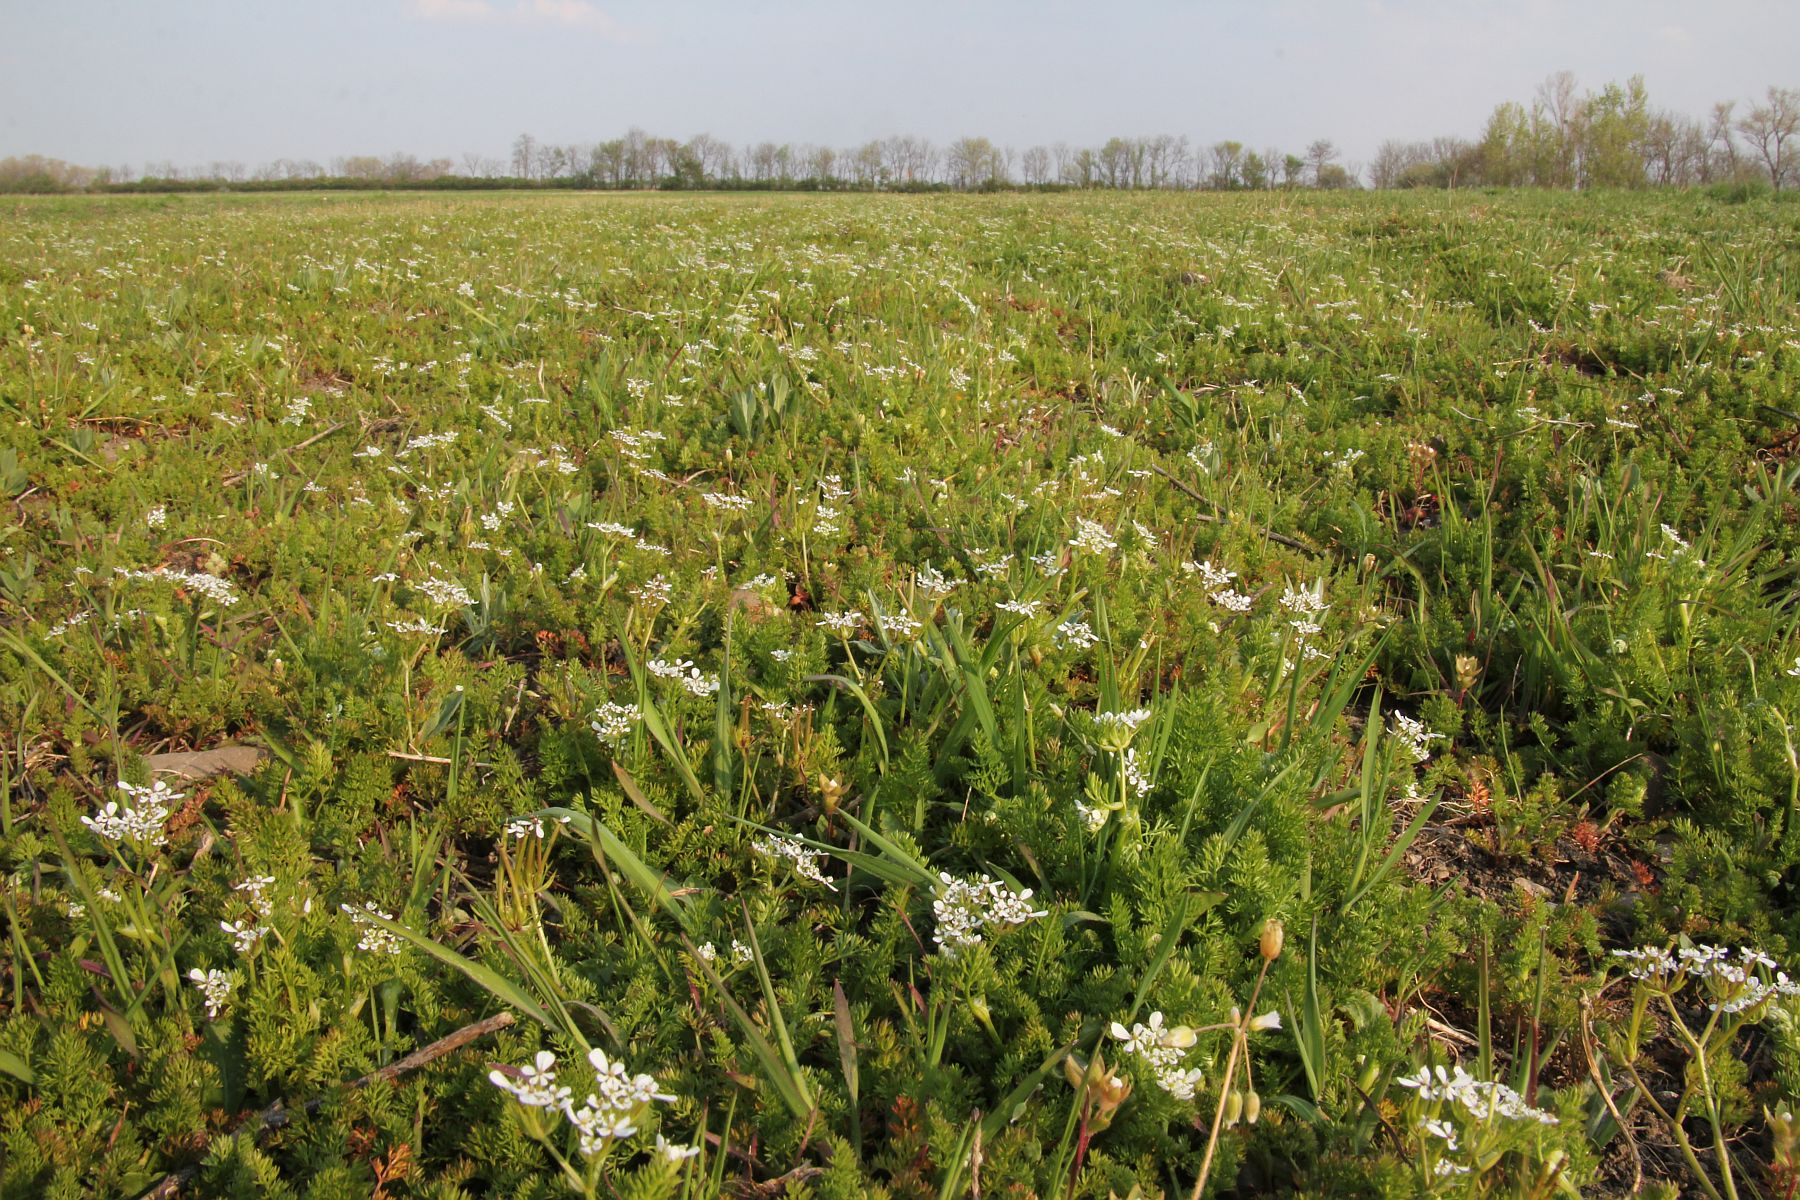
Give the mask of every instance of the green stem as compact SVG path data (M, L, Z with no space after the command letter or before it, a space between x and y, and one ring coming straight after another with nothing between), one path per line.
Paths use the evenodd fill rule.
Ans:
M1212 1122L1200 1172L1191 1195L1191 1200L1199 1200L1210 1173L1223 1123L1223 1114L1230 1094L1240 1053L1247 1053L1248 1026L1254 1016L1255 1007L1271 961L1265 958L1248 1003L1240 1019L1234 1028L1232 1044L1225 1073L1221 1082L1220 1097Z
M1654 1093L1643 1079L1632 1062L1627 1062L1623 1064L1641 1095L1670 1128L1693 1176L1711 1200L1723 1200L1718 1190L1713 1184L1700 1163L1677 1117L1669 1113L1657 1100Z

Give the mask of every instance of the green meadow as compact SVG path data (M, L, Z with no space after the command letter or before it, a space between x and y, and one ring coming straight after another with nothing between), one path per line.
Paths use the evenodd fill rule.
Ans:
M1578 1196L1791 1197L1800 1183L1800 988L1783 973L1800 941L1800 635L1800 204L1680 192L996 196L206 196L7 200L0 216L0 1197L799 1197Z

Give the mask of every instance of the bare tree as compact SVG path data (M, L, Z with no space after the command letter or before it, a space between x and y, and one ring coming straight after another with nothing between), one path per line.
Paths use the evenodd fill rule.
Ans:
M1478 170L1480 155L1478 146L1465 139L1453 136L1440 136L1433 139L1429 146L1430 160L1443 179L1444 186L1453 190Z
M857 149L852 159L852 176L856 184L861 187L873 188L881 186L886 180L882 142L871 140Z
M1094 187L1099 180L1100 170L1097 157L1093 149L1081 148L1070 152L1058 175L1062 181L1072 186L1083 188Z
M1270 162L1264 155L1253 150L1247 150L1244 156L1242 167L1242 177L1244 188L1251 190L1266 190L1272 186L1272 174Z
M537 160L535 139L529 133L524 133L515 141L512 149L511 164L514 176L521 178L531 178Z
M1166 163L1167 181L1171 186L1184 187L1189 185L1190 179L1189 175L1193 160L1189 139L1186 134L1174 137L1169 147L1168 158Z
M1715 173L1728 177L1736 176L1739 168L1738 150L1733 135L1735 101L1716 102L1711 111L1706 131L1706 147L1705 178L1710 180Z
M1216 143L1207 150L1209 166L1204 183L1209 188L1220 190L1232 190L1246 185L1243 176L1243 146L1240 142L1228 140Z
M1370 166L1370 186L1379 189L1387 189L1400 186L1405 171L1416 162L1419 143L1409 143L1391 139L1381 143Z
M1143 143L1135 139L1115 137L1110 139L1100 148L1097 157L1101 177L1106 186L1117 189L1141 187L1145 156Z
M1565 69L1552 74L1539 86L1534 114L1545 128L1549 160L1539 172L1539 184L1558 187L1574 187L1577 181L1576 168L1583 104L1577 93L1576 77Z
M887 139L883 144L884 163L891 183L900 184L928 182L933 175L938 159L937 151L929 140L911 136L895 136Z
M953 185L966 190L1003 182L1007 176L1003 153L985 137L964 137L951 144L945 152L945 165Z
M1323 186L1321 181L1326 167L1334 163L1339 153L1333 141L1329 139L1319 139L1309 144L1305 157L1306 165L1310 170L1314 186Z
M1020 168L1023 181L1029 185L1038 186L1047 182L1050 176L1051 164L1051 151L1043 145L1035 145L1025 150L1020 157Z
M716 180L727 177L731 172L731 166L734 156L730 144L702 132L686 142L686 149L698 163L702 175L707 179Z
M1752 148L1761 158L1774 188L1779 191L1793 166L1787 145L1800 131L1800 90L1770 86L1767 91L1765 103L1753 106L1736 124L1737 131L1742 133Z

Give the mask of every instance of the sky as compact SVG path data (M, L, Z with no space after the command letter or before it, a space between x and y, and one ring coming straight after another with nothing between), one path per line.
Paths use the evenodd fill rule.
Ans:
M1800 88L1800 4L1793 0L1112 0L214 0L0 0L0 156L36 153L87 165L248 163L401 152L461 161L465 151L503 159L520 132L554 143L590 143L639 127L657 136L850 145L903 132L946 141L976 135L1021 149L1040 142L1096 145L1111 136L1186 135L1198 146L1229 139L1298 152L1317 137L1333 139L1348 162L1366 161L1384 138L1474 137L1497 102L1529 99L1546 75L1568 69L1588 88L1642 73L1654 105L1701 117L1717 99L1750 100L1772 84Z

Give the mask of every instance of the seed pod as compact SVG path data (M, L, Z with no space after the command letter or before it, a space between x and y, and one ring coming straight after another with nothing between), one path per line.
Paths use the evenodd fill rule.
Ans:
M1264 924L1260 938L1260 951L1265 960L1272 961L1279 957L1282 951L1284 942L1284 928L1280 919L1270 918Z
M1244 1106L1244 1096L1242 1092L1234 1091L1227 1096L1224 1112L1224 1127L1228 1129L1234 1127L1238 1122L1243 1112Z
M1258 1122L1262 1105L1260 1095L1253 1090L1248 1092L1244 1102L1244 1119L1247 1124L1254 1125Z

